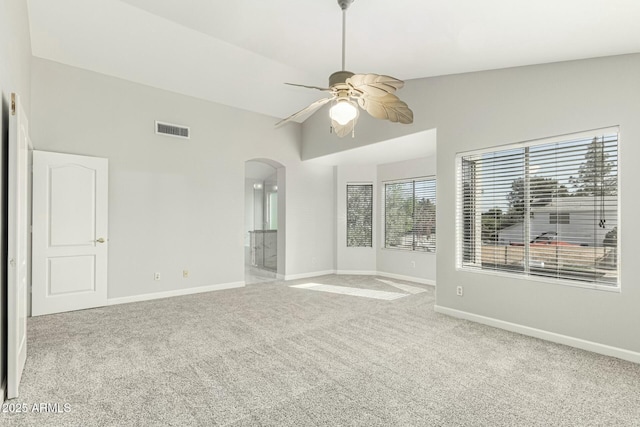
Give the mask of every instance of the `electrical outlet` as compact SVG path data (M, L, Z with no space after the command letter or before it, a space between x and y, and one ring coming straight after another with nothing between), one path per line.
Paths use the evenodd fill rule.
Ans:
M183 269L183 278L185 279L189 278L189 271L185 269L184 271Z
M411 265L413 269L414 267L415 269L416 265L415 261L411 261Z
M461 296L462 298L463 294L463 287L461 286L457 286L456 288L456 292L457 296Z
M160 272L155 272L154 275L154 280L157 281L161 280L161 276Z

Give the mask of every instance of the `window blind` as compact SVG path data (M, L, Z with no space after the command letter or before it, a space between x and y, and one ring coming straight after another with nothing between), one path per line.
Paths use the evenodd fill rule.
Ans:
M435 252L436 246L436 181L432 179L418 179L409 181L385 183L385 248L428 251Z
M618 286L618 132L610 131L548 142L534 142L512 148L458 156L458 187L457 218L458 264L462 268L480 270L495 270L608 286Z
M372 227L373 205L373 184L347 184L347 247L372 247Z

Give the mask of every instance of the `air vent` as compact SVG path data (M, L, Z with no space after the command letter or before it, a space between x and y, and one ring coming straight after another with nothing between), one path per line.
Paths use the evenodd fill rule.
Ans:
M166 135L186 139L190 139L190 128L185 126L178 125L155 121L155 130L156 134Z

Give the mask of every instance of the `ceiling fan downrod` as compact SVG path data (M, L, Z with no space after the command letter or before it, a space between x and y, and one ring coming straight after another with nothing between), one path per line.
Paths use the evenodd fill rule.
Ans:
M346 12L348 8L353 2L355 0L338 0L339 5L342 10L342 71L346 71L345 65L346 59Z

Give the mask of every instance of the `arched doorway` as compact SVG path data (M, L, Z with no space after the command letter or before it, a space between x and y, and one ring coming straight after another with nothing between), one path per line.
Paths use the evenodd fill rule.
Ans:
M267 159L253 159L245 162L245 268L245 284L257 283L275 280L284 276L284 245L285 171L284 166L277 162Z

